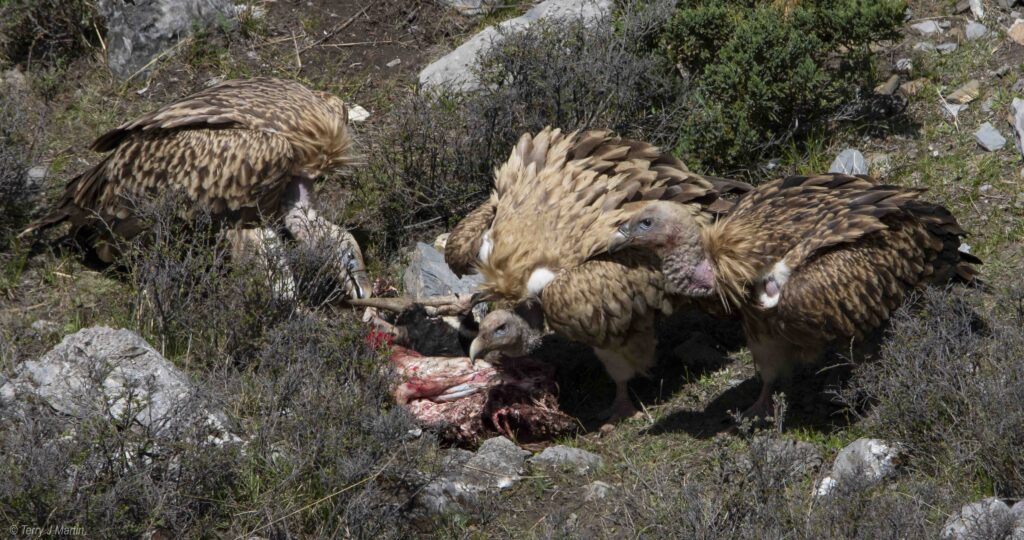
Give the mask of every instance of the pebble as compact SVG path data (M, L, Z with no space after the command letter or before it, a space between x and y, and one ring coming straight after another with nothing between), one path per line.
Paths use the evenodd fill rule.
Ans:
M849 148L844 150L835 158L830 167L828 173L835 173L855 175L863 175L868 173L868 165L862 153L856 149Z
M1007 141L995 127L989 121L980 126L978 130L974 133L975 138L979 145L987 151L991 152L999 150L1003 148Z
M971 102L980 95L980 81L973 79L959 86L945 98L950 102L964 104Z
M975 21L968 21L965 28L965 35L967 40L976 40L984 37L989 33L987 26L984 25Z
M958 45L953 42L947 42L936 46L937 51L943 54L948 54L953 52L958 49Z
M1024 45L1024 19L1017 18L1006 33L1008 37L1017 44Z
M965 104L959 104L943 103L942 105L945 112L955 121L958 117L959 113L966 109L968 106Z
M372 115L364 108L357 104L351 104L348 108L348 118L349 122L356 123L362 122L368 119Z
M937 22L932 20L931 20L914 24L911 27L922 35L928 35L936 33L941 32L941 28Z

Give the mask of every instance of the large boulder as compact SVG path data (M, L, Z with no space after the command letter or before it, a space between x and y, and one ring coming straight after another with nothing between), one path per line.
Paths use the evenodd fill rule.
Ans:
M197 388L188 377L149 345L142 337L128 330L94 326L66 336L63 341L38 360L25 362L19 366L12 378L0 386L0 412L14 410L27 401L40 402L68 416L81 419L104 417L133 429L140 429L157 436L172 436L191 426L204 425L213 443L239 440L226 429L225 415L208 407Z
M425 298L433 296L472 294L477 290L477 286L483 282L483 277L478 274L463 276L461 279L455 275L445 262L443 254L434 247L421 242L416 245L404 274L404 283L407 294L414 298Z
M602 20L609 14L612 4L611 0L546 0L533 7L523 15L486 28L443 57L429 65L420 72L419 79L420 85L425 88L448 88L460 91L469 91L479 88L479 83L472 71L478 57L501 41L509 32L520 32L539 20L565 20L580 19L589 24Z
M111 70L118 77L124 79L131 77L147 66L150 62L189 35L197 28L206 28L224 24L233 25L236 11L231 0L99 0L100 11L106 21L107 33L108 62Z

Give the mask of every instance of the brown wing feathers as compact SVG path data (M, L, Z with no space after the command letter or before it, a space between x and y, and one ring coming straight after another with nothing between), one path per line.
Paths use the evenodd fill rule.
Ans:
M123 218L134 198L167 189L181 189L194 201L205 205L215 213L252 209L251 214L273 214L279 209L281 192L292 174L313 178L352 162L344 103L331 95L312 91L297 82L266 78L228 81L184 98L109 131L94 142L93 149L112 153L87 172L70 180L54 212L29 226L25 233L69 219L77 226Z
M786 178L764 185L737 204L735 212L706 230L704 240L727 298L749 314L746 318L754 331L804 334L795 340L816 337L858 336L879 324L902 302L907 290L929 282L943 282L953 278L972 279L977 258L957 251L964 232L946 208L919 200L920 190L876 185L864 178L836 175ZM776 311L761 311L750 287L771 271L777 262L784 261L792 275L784 285Z

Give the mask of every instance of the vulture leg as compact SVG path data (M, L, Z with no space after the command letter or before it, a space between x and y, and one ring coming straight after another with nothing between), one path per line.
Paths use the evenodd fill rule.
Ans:
M312 207L312 179L301 177L295 177L286 189L284 200L284 222L287 229L296 239L315 249L336 249L340 251L339 255L341 279L346 293L353 298L365 298L371 296L372 291L365 267L360 248L351 234L321 217ZM320 244L326 241L326 247Z
M780 339L764 338L758 340L750 339L748 345L751 351L754 363L759 373L762 383L761 391L757 400L754 404L743 412L743 416L749 418L766 418L774 415L775 408L772 396L775 385L779 378L787 374L791 366L794 352L792 345Z
M615 383L616 387L616 395L611 406L598 415L609 424L621 419L632 418L639 414L639 410L633 404L628 393L628 381L635 376L637 371L633 364L620 352L606 349L595 349L595 353Z
M287 300L295 298L295 282L290 268L283 255L284 253L280 238L274 230L267 228L250 228L246 229L228 229L224 233L230 242L232 247L231 254L233 259L250 261L260 266L262 270L266 271L271 284L274 297Z

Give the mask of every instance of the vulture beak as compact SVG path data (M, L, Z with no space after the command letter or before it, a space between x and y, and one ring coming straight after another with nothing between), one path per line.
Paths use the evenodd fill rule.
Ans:
M629 233L629 229L627 225L623 225L617 229L615 233L611 237L608 247L608 253L614 253L624 248L630 244L633 238Z
M489 351L484 343L478 335L471 343L469 352L469 356L471 360L471 364L474 365L477 360L483 358Z

